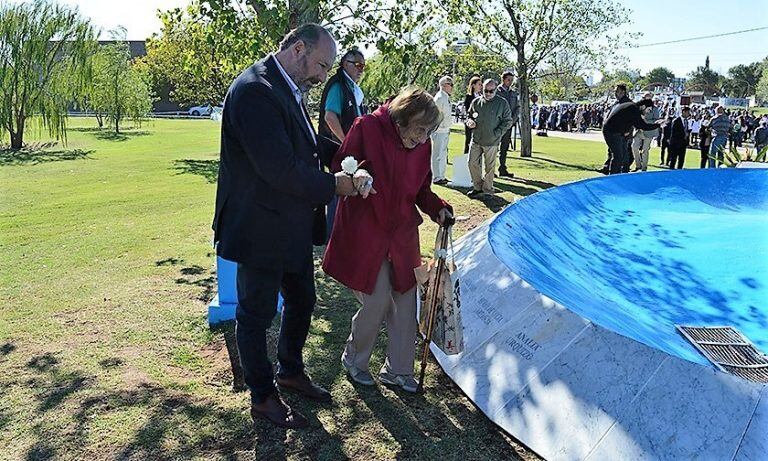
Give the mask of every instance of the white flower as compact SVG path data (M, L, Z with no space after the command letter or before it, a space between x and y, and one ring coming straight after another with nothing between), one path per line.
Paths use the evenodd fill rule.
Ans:
M473 118L476 118L480 115L476 112L475 111L472 115Z
M357 171L358 167L358 163L356 159L352 156L348 156L342 160L341 165L342 169L345 173L349 175L353 175Z

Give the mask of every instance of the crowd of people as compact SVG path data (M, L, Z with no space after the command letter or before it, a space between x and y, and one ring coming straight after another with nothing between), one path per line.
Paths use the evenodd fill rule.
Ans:
M610 106L605 103L579 104L559 104L554 106L540 105L534 103L531 107L531 126L540 133L544 133L549 130L554 131L574 132L572 131L585 132L591 128L600 129L603 123L605 112Z
M761 152L768 144L768 114L760 117L746 110L731 111L720 105L700 105L676 107L675 101L662 102L651 93L646 93L640 101L634 102L628 99L625 85L617 85L615 92L617 101L607 111L602 130L609 148L607 161L599 171L605 174L611 174L628 172L634 162L634 171L646 171L648 167L648 152L653 141L660 147L660 166L682 170L689 147L700 151L699 168L719 167L724 159L726 149L739 148L747 140L752 143L756 152ZM634 123L621 125L617 132L611 121L627 117L630 113ZM624 140L618 145L618 139ZM606 130L611 135L606 137ZM609 142L610 137L615 143Z
M675 169L683 168L687 150L693 148L700 152L700 168L715 167L721 165L725 149L740 148L748 141L758 153L768 145L768 114L760 116L745 109L731 110L715 105L700 104L678 107L676 100L665 100L648 92L638 101L630 101L625 85L618 85L615 90L616 101L612 103L538 105L534 102L531 107L531 122L538 135L545 135L549 131L578 132L584 133L589 129L601 129L609 147L608 157L600 172L606 174L612 174L647 170L649 161L649 151L653 143L661 149L659 166Z

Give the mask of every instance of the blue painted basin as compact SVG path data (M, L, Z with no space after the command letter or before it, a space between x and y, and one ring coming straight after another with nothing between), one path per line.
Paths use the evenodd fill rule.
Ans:
M628 174L584 180L537 193L507 208L490 224L489 237L494 253L508 268L545 295L594 323L658 349L696 363L709 364L675 329L675 324L718 326L729 325L736 327L764 352L768 352L768 170L746 169L705 169Z

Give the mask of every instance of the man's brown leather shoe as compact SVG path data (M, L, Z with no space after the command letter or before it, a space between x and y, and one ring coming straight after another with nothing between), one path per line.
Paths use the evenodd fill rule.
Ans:
M266 419L277 426L290 429L297 429L306 428L309 424L307 419L298 412L292 409L282 400L276 391L259 404L252 403L251 410L251 415L254 422L259 418Z
M327 402L331 401L331 394L323 388L311 382L311 380L306 374L302 373L299 375L287 378L276 377L276 382L281 389L299 394L310 399L323 402Z

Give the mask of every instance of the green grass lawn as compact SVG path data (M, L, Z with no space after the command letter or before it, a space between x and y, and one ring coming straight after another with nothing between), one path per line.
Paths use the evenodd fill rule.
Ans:
M0 365L1 460L212 459L314 460L442 460L529 459L533 457L489 422L432 362L423 396L406 395L384 387L363 388L349 384L338 362L356 305L346 289L317 272L319 301L305 353L310 375L333 392L334 403L326 407L290 398L312 421L309 431L282 431L260 423L251 428L247 392L233 392L231 371L223 333L208 330L205 308L215 289L214 257L210 243L220 125L210 121L150 121L117 137L94 129L92 119L72 119L67 146L38 144L39 149L17 153L0 150ZM457 236L480 223L507 204L544 188L594 175L591 170L603 162L605 147L596 142L535 138L533 159L512 158L508 165L518 178L496 183L502 193L484 201L466 199L462 191L439 187L434 189L454 205L457 214L470 217L456 226ZM429 254L436 226L427 222L422 228L422 253ZM450 146L451 156L459 154L464 142L460 134L453 134ZM382 362L382 347L375 352L373 370ZM698 155L694 153L687 164L693 167Z

